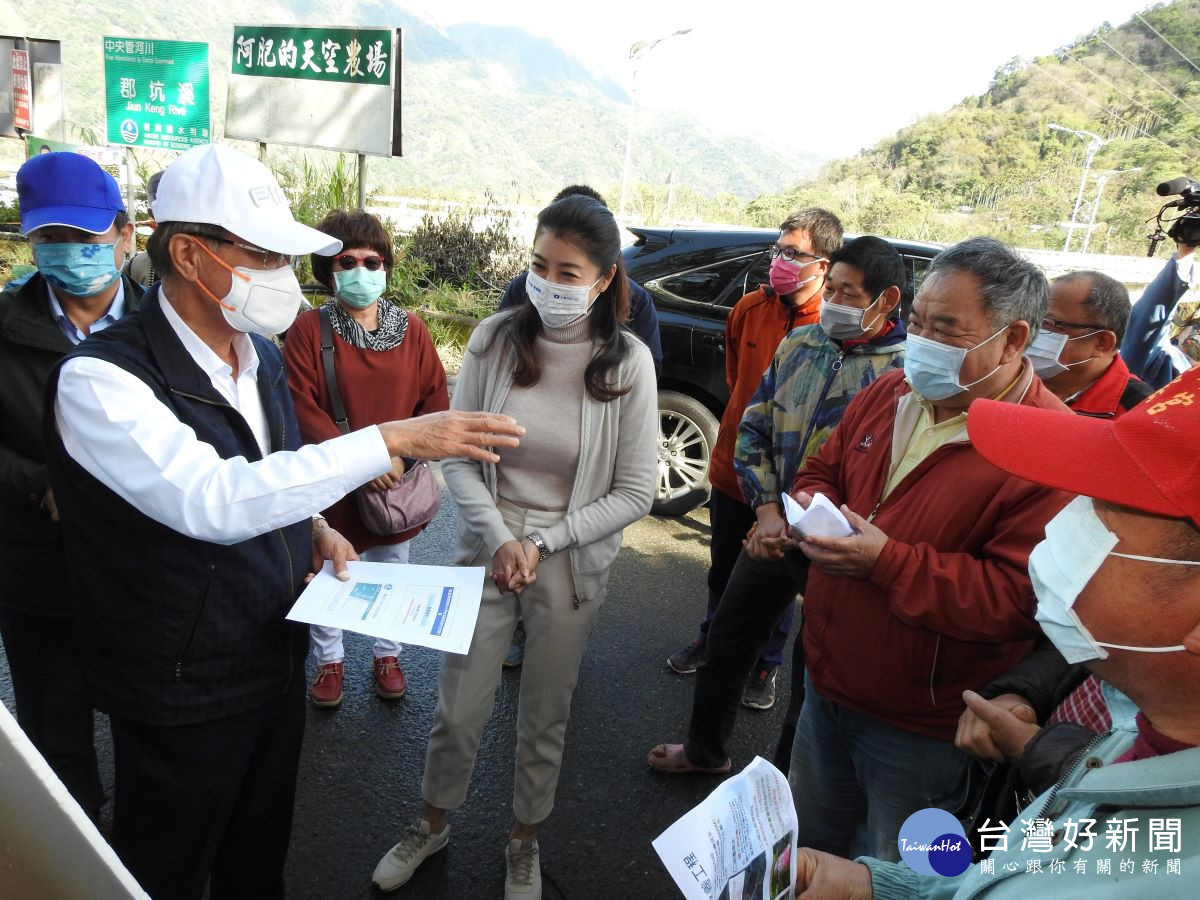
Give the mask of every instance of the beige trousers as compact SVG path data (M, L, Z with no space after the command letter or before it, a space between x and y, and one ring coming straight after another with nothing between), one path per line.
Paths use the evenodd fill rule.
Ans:
M518 619L523 619L527 637L521 672L515 762L513 812L518 821L535 825L548 817L553 808L572 696L578 679L581 660L603 596L576 604L568 552L556 552L537 566L537 581L518 596L500 593L490 578L491 556L484 546L469 564L488 568L480 611L469 652L465 655L442 653L438 705L428 745L422 787L424 801L440 809L454 810L464 803L483 728L492 711L502 668ZM522 509L502 500L496 503L515 539L560 521L564 513Z

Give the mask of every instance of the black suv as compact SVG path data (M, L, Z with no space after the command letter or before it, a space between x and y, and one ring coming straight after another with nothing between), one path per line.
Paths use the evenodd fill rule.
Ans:
M638 240L622 251L630 277L645 286L655 301L664 357L659 386L660 436L656 497L652 512L661 515L680 515L707 501L709 491L707 469L720 418L729 395L725 379L725 321L731 308L743 295L768 282L769 250L780 234L777 229L683 229L631 227ZM907 279L901 303L902 314L906 314L927 265L942 248L934 244L888 239L904 257Z

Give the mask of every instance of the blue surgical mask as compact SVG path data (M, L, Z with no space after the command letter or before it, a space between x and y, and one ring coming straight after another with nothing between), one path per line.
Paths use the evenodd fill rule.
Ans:
M368 307L381 297L386 287L387 273L383 268L372 271L362 266L352 269L333 272L337 296L353 307L361 309Z
M1060 359L1061 353L1068 341L1081 339L1095 335L1098 331L1072 338L1060 333L1041 329L1024 354L1031 360L1036 374L1043 379L1048 379L1067 372L1070 368L1094 360L1095 356L1073 363L1062 363Z
M971 348L956 347L910 333L907 337L904 365L906 379L914 391L931 401L938 401L954 396L987 379L1000 368L999 364L983 377L964 385L959 382L961 367L967 353L982 346L1006 331L1007 325L989 337Z
M1028 570L1038 603L1035 617L1047 637L1071 665L1109 657L1106 648L1153 653L1186 651L1186 646L1149 647L1131 646L1097 641L1083 624L1073 608L1079 595L1109 555L1153 563L1200 566L1200 561L1174 560L1111 552L1119 538L1108 530L1096 514L1091 497L1079 496L1074 499L1045 526L1046 538L1036 545L1029 558Z
M34 259L40 273L55 290L76 297L89 297L100 293L109 287L121 276L115 265L115 243L34 243L33 248Z

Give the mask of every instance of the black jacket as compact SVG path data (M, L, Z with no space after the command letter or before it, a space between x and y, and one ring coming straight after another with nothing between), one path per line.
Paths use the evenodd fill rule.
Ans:
M177 725L211 720L264 706L285 691L292 678L303 678L303 660L307 647L307 627L284 619L310 567L312 522L309 518L236 544L222 545L189 537L149 517L92 476L67 454L50 414L45 432L50 474L61 517L67 560L77 584L78 611L85 666L98 708L115 715L152 725ZM157 288L150 289L141 308L79 346L68 358L100 358L140 378L163 404L223 458L262 459L261 450L245 418L229 405L183 346L159 306ZM270 428L272 451L298 449L300 438L279 351L271 341L252 336L259 357L258 388ZM56 369L47 387L46 408L51 410L59 376Z
M55 365L75 348L52 317L46 283L39 273L24 282L11 285L0 293L0 429L0 574L0 603L28 612L67 615L70 607L62 590L47 589L62 573L53 571L55 557L61 553L61 530L40 507L49 484L43 441L42 425L44 385ZM143 293L142 288L124 278L125 310L135 309ZM21 570L37 568L35 580L24 578Z

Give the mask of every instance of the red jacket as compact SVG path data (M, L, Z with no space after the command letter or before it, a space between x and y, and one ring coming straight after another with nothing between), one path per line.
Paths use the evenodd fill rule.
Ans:
M334 364L340 391L351 429L446 410L449 405L445 372L424 322L410 312L408 329L400 346L382 353L353 347L334 333ZM303 312L288 331L282 356L303 442L318 443L341 434L333 420L321 353L320 323L317 309ZM380 545L400 543L420 533L418 528L393 536L378 536L364 527L358 514L356 501L352 493L323 512L332 527L340 532L360 552Z
M1084 415L1106 418L1115 418L1148 396L1154 390L1131 373L1126 363L1118 353L1112 363L1096 381L1068 404L1072 411Z
M939 448L907 475L878 507L872 520L889 538L867 579L831 576L813 564L804 597L804 645L810 677L817 690L829 699L898 728L951 741L963 706L961 691L984 686L1027 656L1040 630L1034 619L1035 603L1027 571L1028 555L1044 535L1044 525L1069 501L1069 495L1013 477L985 461L964 438ZM901 371L885 373L855 397L828 442L797 472L794 489L824 495L867 518L880 500L889 472L898 399L910 391ZM1022 379L1008 394L1011 403L1070 411L1034 376L1027 362Z
M818 322L821 297L820 291L802 307L792 306L765 285L742 297L730 312L726 324L726 378L730 397L721 418L718 434L710 460L709 479L713 487L730 497L742 500L740 483L733 467L733 458L739 424L746 407L757 389L781 341L793 328Z

